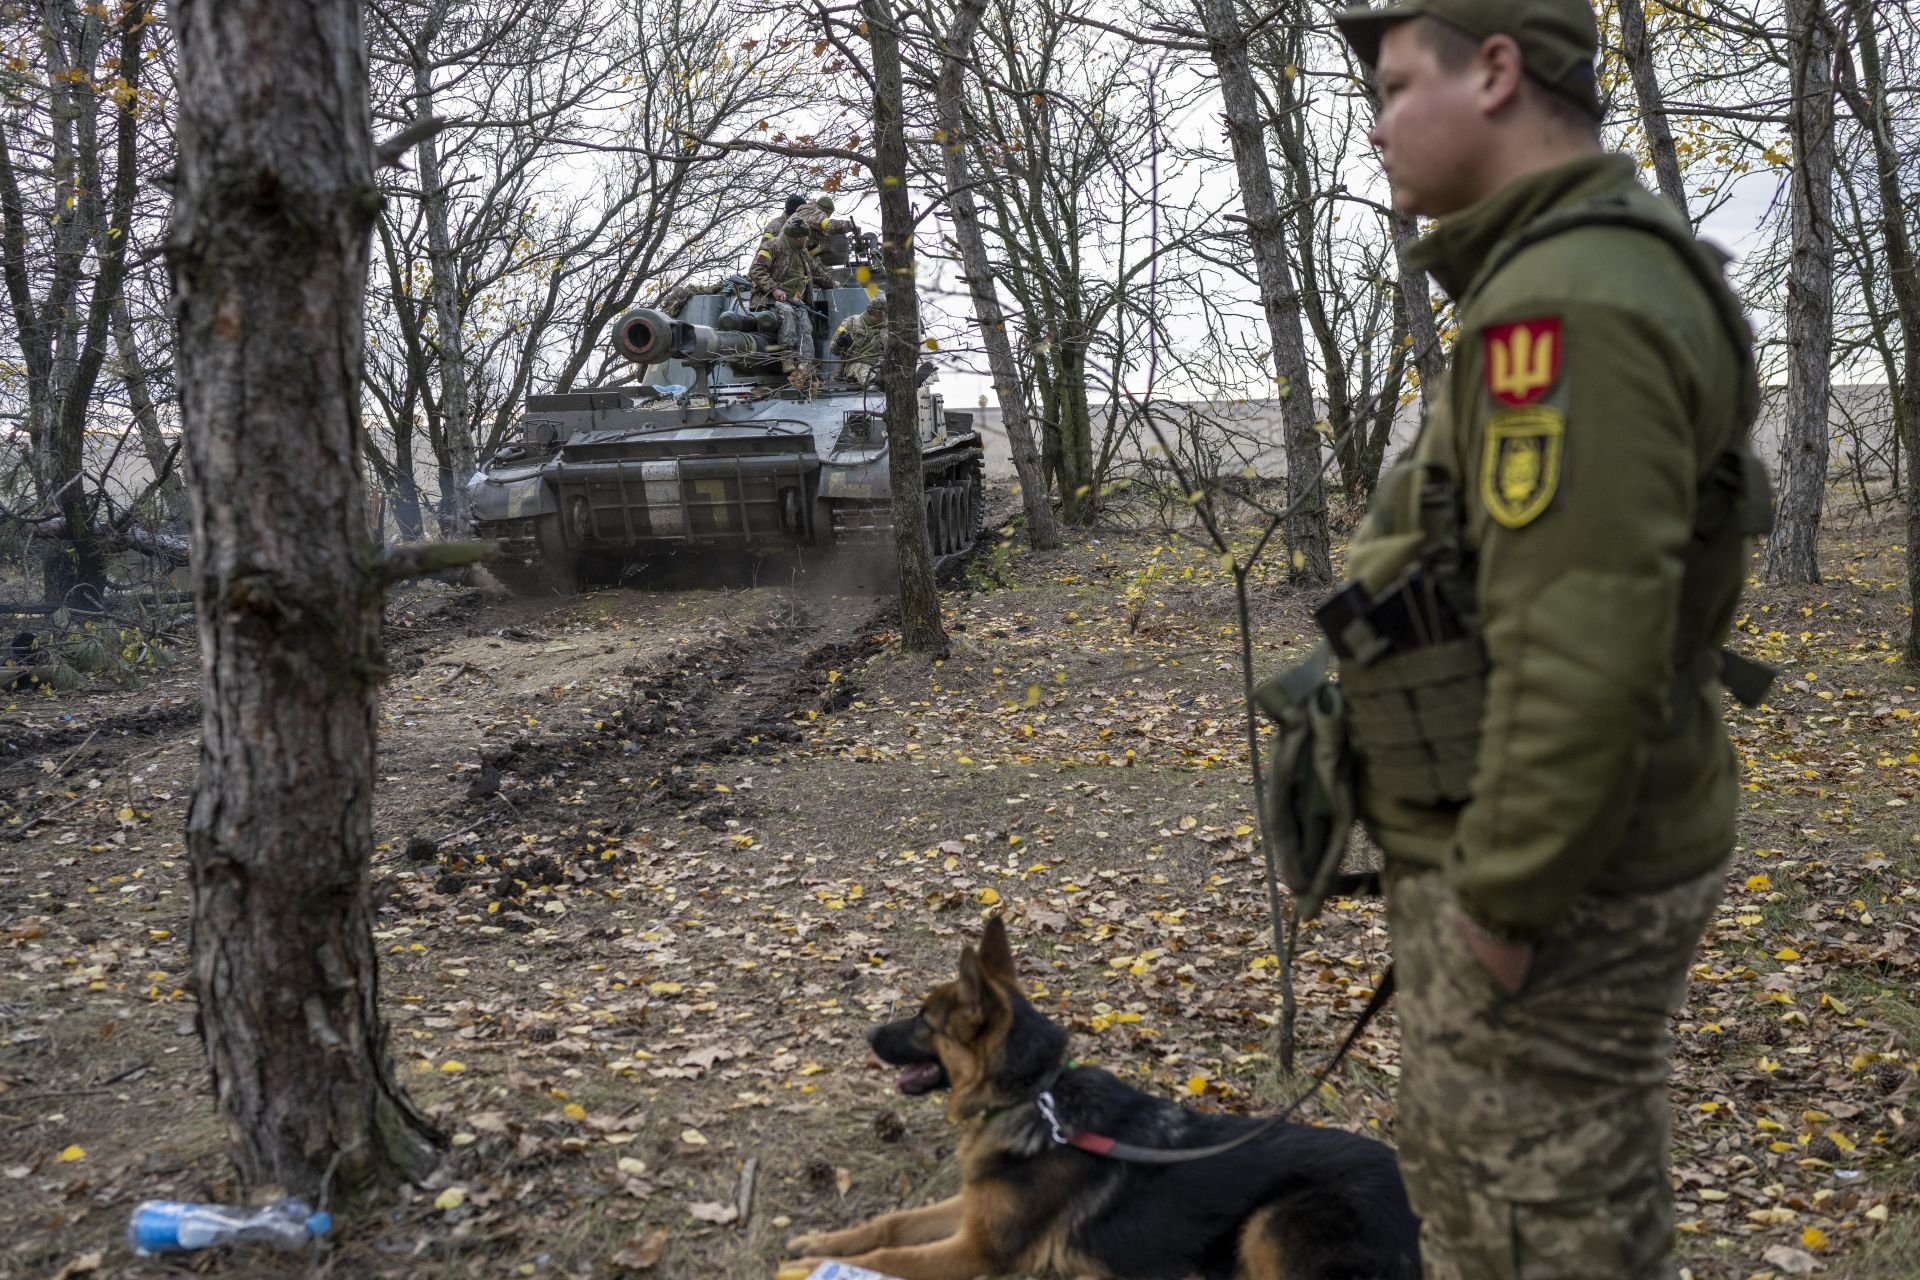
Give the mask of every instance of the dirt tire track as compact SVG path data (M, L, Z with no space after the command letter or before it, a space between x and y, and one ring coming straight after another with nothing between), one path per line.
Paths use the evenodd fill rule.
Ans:
M742 629L674 650L650 669L626 669L633 682L619 699L625 732L585 746L576 733L523 736L484 755L481 763L523 783L512 792L519 822L558 815L561 808L543 782L562 773L571 781L630 778L634 793L619 805L627 819L652 806L669 804L716 829L738 814L706 788L693 786L692 775L702 765L739 754L776 754L801 736L790 720L804 710L833 710L852 702L858 690L849 678L828 679L828 670L848 668L879 649L893 604L835 600L821 606L785 608Z

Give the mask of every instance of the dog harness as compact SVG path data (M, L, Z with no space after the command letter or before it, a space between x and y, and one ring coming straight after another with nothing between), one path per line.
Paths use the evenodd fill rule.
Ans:
M1280 1112L1227 1142L1196 1148L1149 1148L1121 1142L1107 1135L1086 1131L1068 1131L1063 1127L1052 1090L1061 1075L1075 1063L1065 1062L1053 1068L1041 1081L1035 1104L1057 1145L1071 1146L1093 1155L1131 1163L1154 1164L1176 1164L1207 1159L1232 1151L1265 1135L1282 1125L1321 1087L1357 1041L1360 1034L1392 995L1396 981L1391 964L1362 1012L1330 1060L1316 1072L1309 1086Z

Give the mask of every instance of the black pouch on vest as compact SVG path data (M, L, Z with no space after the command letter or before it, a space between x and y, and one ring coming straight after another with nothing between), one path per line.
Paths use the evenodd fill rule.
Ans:
M1342 688L1330 679L1331 653L1323 643L1302 663L1258 685L1252 699L1276 725L1261 798L1263 819L1280 877L1295 895L1297 919L1312 920L1329 894L1355 891L1369 876L1341 873L1348 837L1357 816L1357 791Z

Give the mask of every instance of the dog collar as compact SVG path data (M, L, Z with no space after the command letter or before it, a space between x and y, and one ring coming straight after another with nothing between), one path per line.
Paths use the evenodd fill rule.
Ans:
M1067 1140L1061 1136L1057 1123L1053 1123L1053 1101L1051 1090L1065 1072L1079 1066L1078 1061L1069 1059L1051 1068L1040 1080L1034 1102L1052 1125L1055 1140L1063 1143ZM980 1123L985 1125L1001 1115L1028 1104L1018 1103L982 1112L980 1116Z

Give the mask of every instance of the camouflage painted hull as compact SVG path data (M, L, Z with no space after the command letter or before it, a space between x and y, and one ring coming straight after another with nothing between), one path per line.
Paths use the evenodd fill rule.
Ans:
M647 402L640 392L621 390L534 397L528 402L529 437L491 458L470 486L477 535L502 544L494 569L512 588L529 592L572 592L588 581L616 578L628 566L666 553L751 553L891 540L892 510L885 436L877 398L854 391L805 399L777 397L683 408L669 398ZM977 539L983 518L982 451L969 414L945 414L922 447L930 548L937 560L967 553Z

